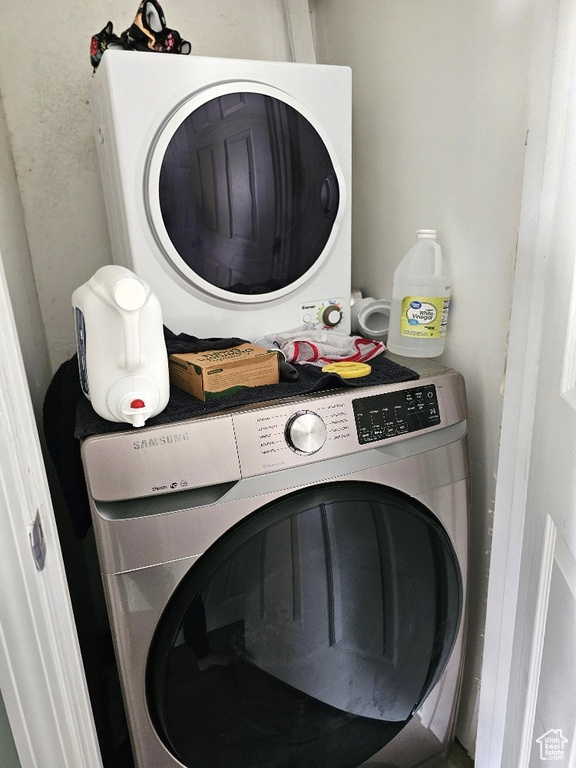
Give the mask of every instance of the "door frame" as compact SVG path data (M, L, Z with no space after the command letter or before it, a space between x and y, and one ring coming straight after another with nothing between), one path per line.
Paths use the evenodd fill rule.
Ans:
M533 0L533 25L525 164L509 336L509 341L498 466L483 659L475 765L479 768L495 768L501 766L507 746L524 753L526 735L518 730L518 706L529 708L530 701L516 702L511 669L517 647L515 640L523 628L524 604L535 597L520 594L520 573L527 529L526 510L538 376L540 368L541 332L545 310L544 277L551 255L551 233L563 151L563 124L561 84L554 81L561 0ZM543 632L545 606L541 605L534 630ZM522 659L528 668L531 659Z
M77 637L46 473L2 261L0 253L0 510L0 687L22 768L102 768L101 760ZM41 523L46 549L45 566L39 571L32 554L30 535L37 515Z

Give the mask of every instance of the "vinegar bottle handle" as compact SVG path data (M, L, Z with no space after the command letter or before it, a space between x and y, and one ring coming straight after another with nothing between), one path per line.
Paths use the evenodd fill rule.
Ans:
M441 276L442 272L442 256L441 249L440 245L436 242L434 242L434 276L437 277Z

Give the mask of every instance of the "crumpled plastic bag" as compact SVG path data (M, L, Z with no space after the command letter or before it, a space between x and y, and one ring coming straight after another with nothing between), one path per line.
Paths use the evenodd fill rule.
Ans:
M360 336L350 336L331 330L315 330L313 325L307 325L285 332L265 335L258 343L279 348L288 363L308 363L321 367L332 362L365 362L384 352L386 348L383 342L366 339Z

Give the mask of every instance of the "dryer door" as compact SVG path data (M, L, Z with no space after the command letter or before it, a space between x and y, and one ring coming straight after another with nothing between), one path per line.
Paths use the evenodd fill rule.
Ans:
M263 302L291 292L317 270L330 251L337 234L343 179L326 134L301 105L279 90L254 83L234 83L210 88L183 103L160 130L150 155L146 177L149 222L157 242L170 263L191 284L216 297L239 302Z
M406 725L444 670L457 635L462 609L462 582L456 555L446 532L432 514L417 501L391 489L367 483L342 482L298 491L259 510L225 535L197 561L180 584L161 617L149 655L147 671L147 697L152 720L165 746L186 766L253 768L318 768L355 768L380 750Z

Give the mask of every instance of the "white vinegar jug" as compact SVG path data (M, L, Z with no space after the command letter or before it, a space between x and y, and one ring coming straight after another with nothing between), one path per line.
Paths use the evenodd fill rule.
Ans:
M169 397L169 379L167 353L163 332L162 315L159 301L147 284L123 266L111 265L100 268L89 281L75 290L72 296L75 318L80 380L83 391L97 413L108 421L129 423L136 427L144 426L146 420L165 409Z
M441 246L436 242L436 230L418 230L416 243L400 263L395 272L388 339L387 345L390 352L409 357L435 357L441 354L444 349L451 288L450 281L444 273Z

